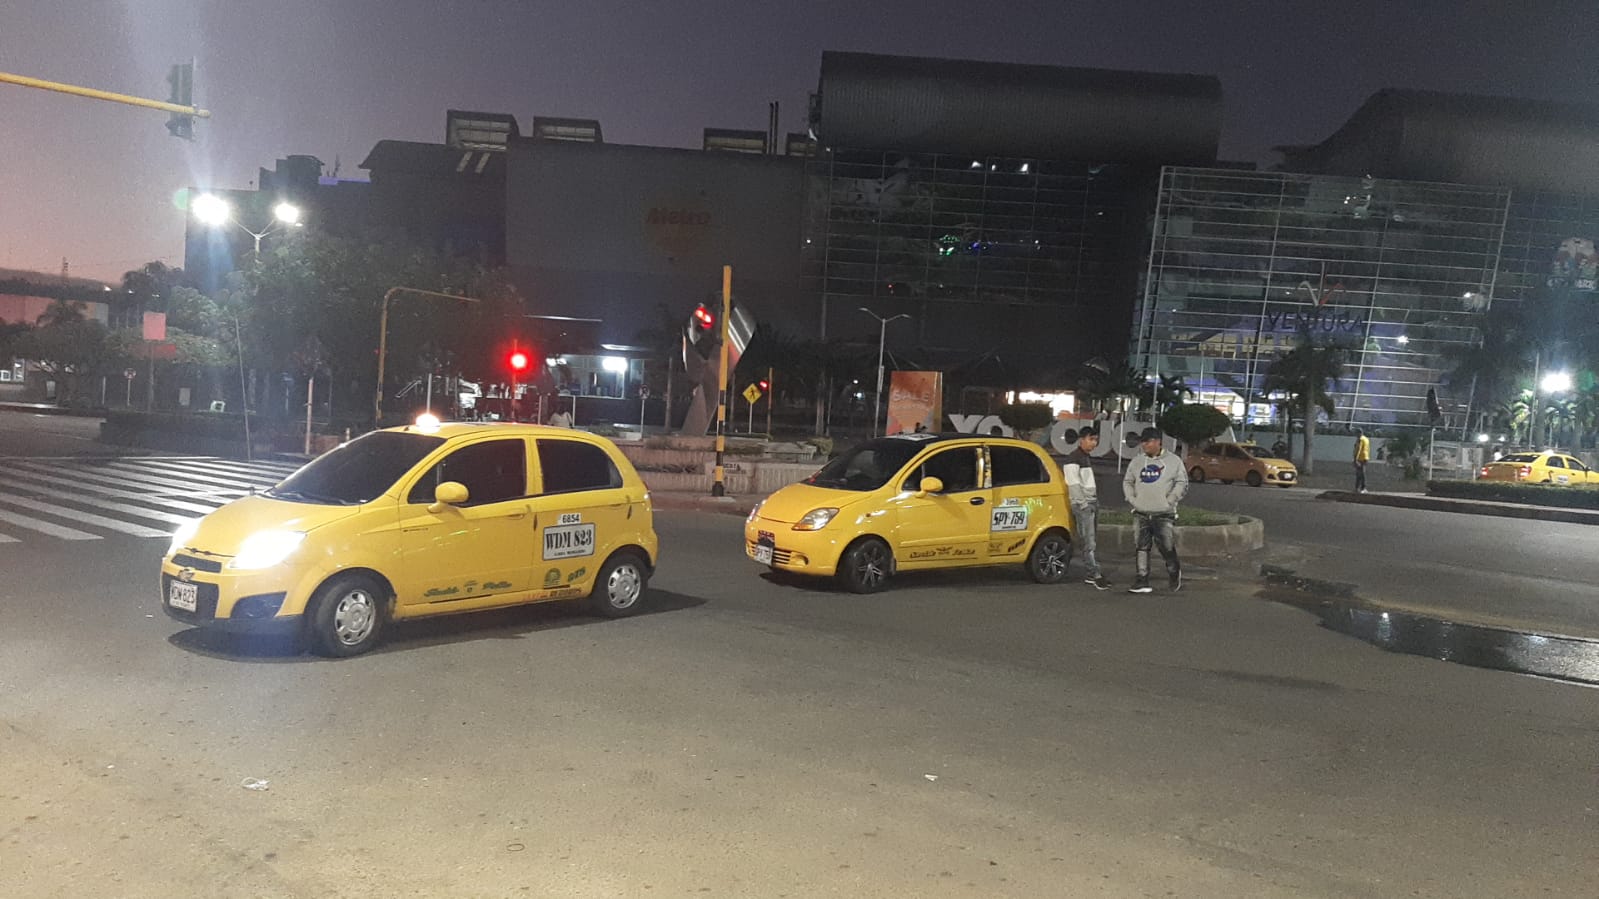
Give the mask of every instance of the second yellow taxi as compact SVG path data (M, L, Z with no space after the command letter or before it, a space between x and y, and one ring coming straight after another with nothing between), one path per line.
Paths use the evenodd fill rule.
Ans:
M1574 457L1556 451L1512 453L1483 465L1478 479L1564 486L1585 486L1599 484L1599 474Z
M1225 484L1241 481L1252 487L1267 485L1290 487L1298 482L1298 472L1294 464L1253 443L1242 443L1211 441L1188 452L1185 462L1189 469L1190 480L1196 484L1208 480L1218 480Z
M1041 584L1064 580L1072 550L1073 528L1066 488L1060 470L1038 445L1015 439L916 434L887 437L864 442L832 460L812 477L775 492L751 512L745 527L746 556L780 571L835 578L853 593L881 591L897 571L1020 564Z

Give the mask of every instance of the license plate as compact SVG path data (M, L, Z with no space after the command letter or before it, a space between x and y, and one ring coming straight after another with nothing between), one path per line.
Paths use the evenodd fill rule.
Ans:
M774 560L774 554L775 544L773 540L761 536L757 543L754 552L754 560L758 563L768 565L772 565Z
M168 603L172 608L194 612L197 607L198 590L195 584L178 581L172 581L169 586Z

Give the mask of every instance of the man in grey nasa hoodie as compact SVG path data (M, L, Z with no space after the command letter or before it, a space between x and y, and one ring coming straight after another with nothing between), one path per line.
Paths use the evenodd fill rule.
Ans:
M1142 451L1131 460L1124 479L1124 493L1133 511L1136 534L1136 577L1129 593L1153 592L1148 580L1151 544L1162 554L1168 572L1170 589L1175 593L1182 587L1181 568L1175 545L1175 528L1178 506L1190 485L1182 458L1163 448L1163 433L1151 426L1140 433Z

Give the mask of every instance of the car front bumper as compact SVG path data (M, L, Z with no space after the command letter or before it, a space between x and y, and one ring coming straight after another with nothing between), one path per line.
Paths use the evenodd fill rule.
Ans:
M744 533L746 556L754 560L762 534L771 536L774 546L771 567L779 570L818 576L831 576L836 573L838 561L845 546L857 535L828 527L813 531L795 531L792 523L778 522L758 517L753 521L747 522Z
M172 619L187 625L236 633L288 635L299 632L306 599L294 585L298 572L277 568L247 571L233 571L226 568L224 560L181 553L162 559L158 597L163 611ZM192 585L194 608L190 610L174 604L174 582Z

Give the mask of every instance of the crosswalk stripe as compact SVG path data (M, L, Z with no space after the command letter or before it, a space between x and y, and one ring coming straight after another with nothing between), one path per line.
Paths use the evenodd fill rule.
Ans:
M227 478L184 471L171 471L140 466L134 466L121 462L114 462L105 467L109 469L128 470L139 473L145 473L168 478L181 477L187 481L213 484L225 487L241 487L247 489L252 485L237 478Z
M188 475L197 473L205 476L228 477L237 480L253 481L268 486L278 483L283 478L272 475L246 470L236 470L217 467L198 462L168 463L145 462L140 467L160 473L169 472Z
M151 493L157 493L154 487L163 488L165 492L177 494L186 498L207 501L209 496L226 497L222 502L227 502L233 497L245 495L248 491L244 489L219 489L204 485L197 485L169 479L161 479L123 472L107 474L100 470L77 469L72 472L75 477L97 482L123 486L140 486L153 485ZM38 471L34 465L28 465L28 471Z
M101 469L99 473L84 476L114 483L138 482L168 488L182 495L213 495L242 496L249 492L248 487L220 487L213 485L188 482L171 478L164 478L132 472Z
M85 512L29 498L5 494L0 496L0 504L22 507L79 523L116 531L140 537L170 537L169 532Z
M0 543L15 543L22 542L17 539L0 533Z
M69 487L76 491L91 493L95 495L135 500L168 509L186 511L203 515L213 511L226 501L218 499L210 504L167 498L159 494L138 492L120 489L54 475L41 474L30 471L12 470L4 475L14 481L37 482L41 485L38 489L50 489L43 485Z
M53 494L51 498L62 502L93 503L96 509L119 512L153 521L159 521L177 525L186 524L196 516L181 516L127 504L114 502L96 497L68 496ZM0 501L8 501L17 495L8 490L0 489ZM35 498L24 496L22 498L38 502Z
M283 462L268 460L242 460L211 456L143 456L141 457L123 457L130 459L143 459L174 462L198 462L219 465L233 465L250 467L267 471L291 473L303 467L303 463Z
M92 534L0 509L0 521L62 539L71 540L96 540L103 539L98 535Z

